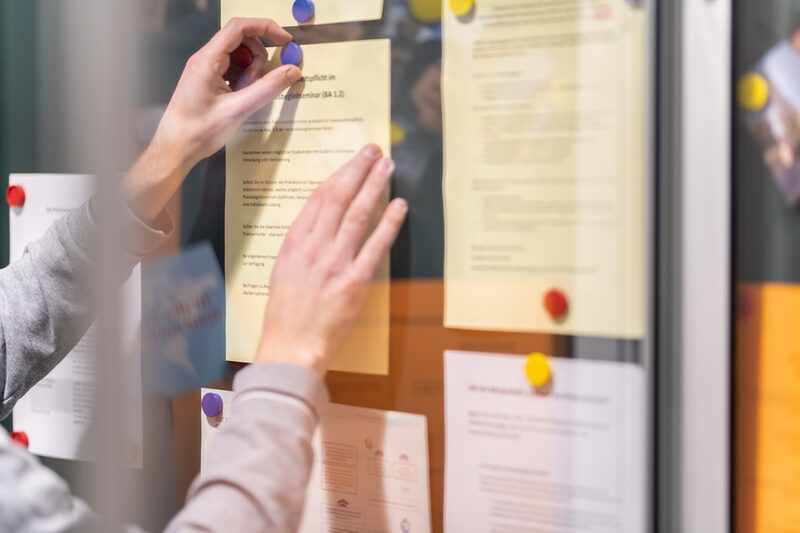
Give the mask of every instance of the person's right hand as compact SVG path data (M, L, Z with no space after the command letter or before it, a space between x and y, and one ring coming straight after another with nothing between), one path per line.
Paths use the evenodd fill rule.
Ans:
M369 145L316 190L290 228L273 269L262 337L255 359L255 363L282 362L310 367L324 377L331 360L354 322L365 300L376 269L396 238L407 212L407 204L402 198L391 201L371 235L363 241L385 192L395 164L389 159L382 158L377 146Z
M223 147L243 121L270 102L303 76L300 69L292 65L285 65L264 73L263 69L267 63L267 52L258 37L266 37L279 46L292 40L291 35L271 20L256 18L233 18L188 60L151 143L123 180L123 188L128 204L136 214L146 221L155 220L193 166ZM241 45L245 46L253 53L253 61L246 70L234 73L239 81L235 90L228 84L235 68L231 66L230 54Z

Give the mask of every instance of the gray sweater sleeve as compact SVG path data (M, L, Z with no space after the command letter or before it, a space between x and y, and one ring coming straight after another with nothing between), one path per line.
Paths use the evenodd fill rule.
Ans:
M51 532L69 533L88 532L94 530L98 524L95 516L83 501L73 497L66 482L51 470L43 466L34 456L19 448L12 445L7 433L0 427L0 531L7 533L28 533Z
M103 224L94 222L90 203L69 213L52 225L43 238L29 245L21 258L0 272L0 417L5 417L19 398L59 363L81 338L92 321L91 281L97 271L97 245ZM87 532L98 526L95 516L84 502L73 497L66 482L24 450L14 447L5 431L0 428L0 531L11 533L60 532ZM145 255L163 243L171 231L172 222L167 218L167 230L162 232L151 228L140 221L123 205L115 211L125 232L120 242L119 280L123 281L132 267Z
M167 528L167 533L232 533L267 530L271 533L297 532L302 515L313 459L311 442L317 423L319 409L328 400L327 389L318 375L309 369L285 364L250 365L237 374L234 385L235 399L235 413L221 429L207 455L205 471L196 479L190 489L186 505Z
M27 247L22 257L0 272L0 420L8 415L19 398L54 368L82 337L93 320L92 292L98 261L99 228L105 225L94 222L91 204L69 213L53 224L42 238ZM124 246L120 248L119 275L120 282L124 281L133 266L143 257L165 242L171 229L159 231L144 224L123 205L116 212L120 219L116 226L124 229Z

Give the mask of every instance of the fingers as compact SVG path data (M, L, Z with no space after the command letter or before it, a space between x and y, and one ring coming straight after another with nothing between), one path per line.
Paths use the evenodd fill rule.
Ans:
M347 209L336 237L336 242L348 259L353 259L362 243L365 235L381 200L386 196L389 179L394 170L394 164L391 159L385 158L374 164L366 180L350 206Z
M212 38L206 46L211 51L229 54L235 50L247 37L265 37L277 45L283 45L292 39L292 35L271 19L259 18L233 18Z
M228 97L233 107L233 113L242 121L273 100L302 77L300 69L292 65L285 65L271 71L248 86L234 92Z
M329 240L335 237L345 212L349 207L362 185L368 173L381 155L380 148L373 144L366 146L352 159L337 171L330 179L313 231L320 240Z
M407 203L403 199L397 198L391 202L382 217L378 225L361 249L353 265L354 274L361 279L371 279L379 264L391 247L395 240L405 219L408 209Z
M320 207L323 201L326 190L326 184L322 183L314 192L306 202L298 216L292 224L288 236L294 238L302 239L313 229Z
M260 76L262 71L268 60L266 49L259 39L255 37L248 37L243 40L242 44L248 48L253 55L253 61L244 71L245 76L249 83L256 81Z
M244 70L236 65L230 64L224 77L229 81L231 87L234 91L238 91L251 85L260 78L263 70L268 60L266 49L258 38L254 37L246 37L242 44L252 53L252 61Z
M261 18L232 18L203 48L203 52L209 53L220 58L217 67L219 75L224 75L230 62L226 57L248 38L266 37L277 45L281 45L290 41L293 37L289 33L272 20Z

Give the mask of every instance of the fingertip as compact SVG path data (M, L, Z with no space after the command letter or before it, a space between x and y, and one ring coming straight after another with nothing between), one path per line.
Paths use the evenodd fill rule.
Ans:
M291 85L295 83L301 79L302 75L302 71L297 66L291 65L286 65L284 72L284 76L288 84Z
M293 35L285 29L281 27L280 30L281 34L280 37L282 40L282 42L276 42L276 44L285 44L293 40Z
M408 209L408 205L406 200L402 198L397 198L392 201L392 209L399 215L403 216L407 213Z
M376 164L376 169L380 174L384 175L388 175L392 174L395 168L395 162L390 158L381 158Z
M360 154L369 160L375 160L381 156L381 151L380 147L375 144L371 143L363 147Z

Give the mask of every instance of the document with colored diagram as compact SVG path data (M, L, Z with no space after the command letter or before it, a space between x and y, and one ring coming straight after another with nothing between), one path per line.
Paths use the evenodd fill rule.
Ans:
M314 462L306 496L306 504L299 533L375 532L400 533L431 533L427 420L426 416L333 404L328 404L321 416L319 425L313 439ZM233 392L203 389L201 393L216 392L223 400L223 412L212 419L201 412L202 442L202 465L218 430L234 412Z
M228 361L252 362L260 336L264 311L270 292L270 274L287 231L313 191L366 144L375 142L387 156L390 152L389 99L390 45L387 39L304 45L303 78L272 103L245 121L226 148L225 259L226 291L226 352ZM387 253L353 331L333 361L331 370L378 374L388 374L389 298L389 258ZM269 48L270 69L280 65L279 52Z
M447 6L443 13L443 49L442 94L444 123L445 281L445 325L453 328L569 334L640 339L644 331L646 198L645 71L645 14L639 3L611 0L584 2L520 2L516 0L480 0L469 14L458 17Z

